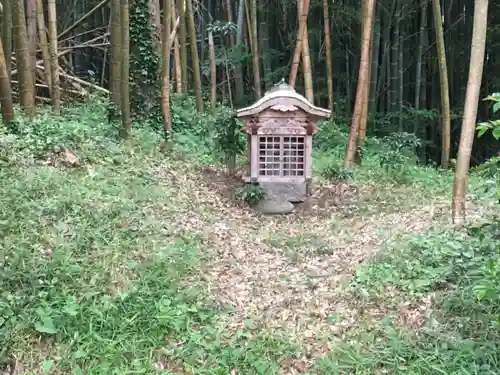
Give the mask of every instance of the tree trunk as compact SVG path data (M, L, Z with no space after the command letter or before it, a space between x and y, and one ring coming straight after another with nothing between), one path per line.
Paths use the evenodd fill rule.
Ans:
M245 48L245 50L249 50L249 32L248 28L250 25L249 17L248 4L248 0L244 0L245 4L245 10L246 20L245 18L244 23L245 25L245 20L248 26L247 27L243 27L243 32L244 36L243 40L244 42L243 44Z
M383 40L382 49L383 53L381 58L382 64L380 67L380 76L378 80L378 84L376 89L376 94L380 97L379 110L389 112L391 100L390 93L390 67L391 63L390 58L391 53L390 38L390 33L392 10L393 4L390 9L382 8L384 13L382 15L383 19L382 42Z
M455 59L456 55L454 50L455 44L458 45L458 44L454 37L454 31L458 31L458 25L453 25L451 12L454 4L456 0L449 0L447 1L443 1L443 29L448 31L444 37L444 45L447 46L447 52L446 54L448 58L447 61L448 72L450 72L449 77L448 75L450 102L450 109L453 105L454 85L454 80L453 80L455 69ZM444 9L447 7L449 9Z
M26 15L27 35L29 54L30 69L32 73L33 77L36 77L36 51L37 43L36 32L37 28L36 23L36 0L26 0ZM34 94L36 96L36 86Z
M250 17L250 9L249 5L248 0L245 0L245 19L246 23L244 38L245 42L245 46L248 51L248 46L250 46L250 53L253 53L254 48L253 47L253 42L254 44L253 37L251 27L252 27L252 23ZM252 58L253 59L253 55Z
M58 52L57 29L57 21L56 4L56 0L48 0L48 18L49 40L49 45L51 60L52 97L51 100L53 109L57 116L60 114L61 98L60 90L59 73Z
M195 20L197 41L199 41L199 49L198 47L199 55L199 61L203 62L205 61L206 43L205 31L206 25L206 8L201 9L201 0L194 0L193 3L193 13L195 16Z
M19 85L19 95L21 108L29 117L33 117L35 113L35 86L34 77L30 68L30 60L28 43L26 29L24 5L24 0L18 0L13 3L12 12L13 33L14 37L17 70Z
M12 29L13 25L12 20L12 2L15 0L2 0L3 7L2 22L2 38L4 50L4 54L6 65L7 70L7 74L10 80L11 65L12 49L13 45L12 40Z
M331 42L329 17L328 0L323 0L323 15L324 23L325 45L325 53L327 72L327 83L328 103L328 107L332 114L334 109L333 94L333 78Z
M232 0L226 0L227 16L228 22L233 23L234 23L233 16ZM230 33L231 48L232 46L233 48L236 44L236 38L234 34L235 33Z
M360 119L359 132L357 141L357 145L355 155L355 160L356 164L361 164L362 158L362 154L364 147L366 135L367 122L368 118L369 108L369 104L371 80L373 61L370 61L368 69L367 84L364 91L363 96L363 101L361 114ZM369 27L372 33L372 40L370 40L370 49L369 54L371 60L373 56L373 42L374 28L373 26L375 21L376 13L375 14L370 25L363 25L363 27Z
M310 103L314 103L314 95L312 74L312 70L308 37L307 13L303 22L305 23L305 31L303 35L302 59L303 63L304 84L305 92L305 96ZM299 0L301 4L305 0Z
M46 83L48 87L51 98L52 98L52 77L51 73L52 69L50 60L51 60L47 38L45 19L44 17L43 0L37 0L36 7L38 28L39 32L40 45L44 67L44 72Z
M161 52L162 44L161 30L162 30L161 24L160 9L160 0L149 0L148 6L149 10L149 16L150 22L153 26L153 33L152 37L159 52Z
M356 147L354 160L356 164L360 165L362 161L362 156L364 148L366 136L366 132L368 116L369 104L369 89L366 89L363 100L363 104L360 118L359 133ZM368 70L371 71L371 66ZM370 71L368 75L370 77ZM370 86L370 84L367 85Z
M129 82L130 62L130 45L129 22L129 0L120 0L120 12L121 42L121 84L120 89L122 124L121 134L125 139L131 135L132 127L130 104L130 86Z
M368 91L370 62L370 47L371 43L373 19L375 6L375 0L365 0L363 16L363 27L362 44L360 65L354 112L352 120L348 142L346 149L344 164L344 168L352 168L356 151L356 147L364 103Z
M436 35L436 39L438 54L439 71L440 79L441 107L441 120L442 138L441 161L441 166L443 169L447 169L449 165L450 153L450 134L451 130L450 107L449 90L447 64L442 21L440 1L438 0L432 0Z
M180 0L179 8L179 16L180 20L179 27L180 49L181 66L182 82L182 88L183 92L187 92L189 87L188 82L188 63L187 40L186 13L186 0Z
M164 129L165 139L164 148L169 149L170 136L171 130L171 120L170 97L169 93L170 87L170 59L171 55L170 32L172 26L170 17L172 12L170 0L163 0L163 7L164 11L163 20L163 32L162 41L163 49L162 53L163 61L162 63L163 71L162 100L162 107L164 119Z
M14 113L12 95L10 81L7 69L3 47L2 40L0 37L0 102L2 110L2 117L4 124L10 124L14 119Z
M208 37L209 55L210 75L211 93L210 97L211 101L210 105L213 116L216 114L217 96L217 65L215 49L215 45L212 28L208 26L207 31ZM217 17L216 12L217 7L214 5L212 0L209 0L207 10L210 24Z
M111 0L111 42L111 59L110 82L109 81L111 101L119 108L121 107L121 42L120 9L120 0Z
M391 92L390 97L391 97L390 110L392 117L396 115L398 111L398 101L399 75L398 65L399 57L399 45L400 37L399 39L400 29L400 10L397 8L394 22L394 26L392 34L391 59L390 89ZM396 0L395 3L396 8L400 5L400 1ZM394 121L392 121L392 122L394 126Z
M243 48L244 38L244 22L245 2L244 0L240 0L238 8L237 27L236 43L236 47L240 53L236 56L237 61L235 63L235 100L237 105L240 105L242 103L244 96L244 88L243 73L243 69L241 61L241 49Z
M404 60L404 40L403 33L401 29L401 24L400 27L399 33L398 52L398 132L404 132L403 115L404 93L404 73L405 69Z
M197 108L200 113L203 112L203 107L202 88L200 70L200 64L198 55L197 40L196 30L196 26L194 18L193 5L192 0L186 0L187 6L187 20L190 37L191 55L192 59L193 73L193 79L194 77L196 100Z
M252 57L254 78L255 94L257 100L261 98L261 89L260 66L260 60L259 49L257 21L257 0L251 0L251 4L250 8L251 14L251 23L250 27L251 31L252 47Z
M224 49L225 66L225 70L227 83L228 97L230 107L233 108L234 106L233 96L231 84L231 77L229 68L228 63L228 57L226 52Z
M375 15L373 33L372 51L371 58L372 59L370 71L370 78L371 82L370 86L369 104L369 108L368 112L377 112L377 95L379 63L380 50L381 28L380 11L375 10Z
M345 56L346 78L346 88L347 96L346 103L347 101L346 108L346 115L350 114L352 110L352 87L351 72L352 70L350 62L349 50L347 44L345 47Z
M474 16L472 40L471 53L468 79L461 134L457 159L453 189L452 204L452 219L454 223L460 223L465 220L466 210L465 204L466 202L467 180L473 142L475 133L477 112L484 64L487 24L488 4L488 0L475 0Z
M179 38L180 37L176 36L174 42L174 63L176 88L176 92L178 93L182 93L182 69L181 62L180 49Z
M217 93L217 87L216 64L216 59L214 43L213 35L211 30L209 30L208 35L209 46L210 54L210 67L211 89L211 110L214 115L216 111Z
M423 55L422 70L422 84L421 93L420 108L427 108L427 94L428 82L427 84L428 78L428 57ZM428 28L425 28L423 35L423 50L426 51L429 45L429 41Z
M420 0L421 14L421 20L419 32L419 42L417 50L416 74L415 85L415 99L414 106L416 110L420 109L421 94L422 82L422 75L423 53L424 40L425 34L424 34L427 27L427 14L428 0ZM416 135L419 131L419 117L417 116L415 121L413 130Z
M270 76L272 72L271 60L269 56L269 13L264 11L263 10L262 14L259 27L260 36L259 40L261 44L260 51L263 64L263 76L265 85L265 89L268 90L272 84L271 84L270 80Z
M296 45L293 57L290 75L289 80L289 84L292 88L295 86L300 60L301 55L304 43L304 39L307 32L307 17L309 9L310 0L298 0L298 9L301 10L299 17L299 27L298 29Z
M177 94L182 92L182 65L180 53L179 37L178 37L177 32L174 39L174 61L176 89ZM177 14L175 6L175 0L171 0L171 9L172 31L176 26L176 14Z

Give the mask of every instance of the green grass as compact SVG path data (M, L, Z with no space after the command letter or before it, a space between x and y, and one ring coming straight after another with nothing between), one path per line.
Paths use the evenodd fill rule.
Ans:
M345 180L361 187L361 195L363 202L360 213L369 214L401 211L402 207L408 208L417 207L436 198L448 201L452 190L454 175L453 170L442 170L433 166L417 164L413 157L403 158L386 167L381 167L381 160L387 157L387 151L392 146L380 140L368 140L362 163L355 169L346 171L343 167L343 161L345 150L344 136L337 135L338 139L328 148L322 144L320 148L315 149L314 156L313 170L317 181L334 180ZM468 194L480 200L485 199L490 200L494 192L485 193L485 179L477 174L471 172L468 183Z
M78 107L66 108L63 118L54 118L44 111L32 122L20 120L16 129L0 129L0 372L16 363L16 373L85 374L231 374L280 374L306 353L298 338L281 336L255 328L250 319L240 328L226 325L232 311L217 304L202 277L211 258L218 255L183 218L196 208L182 192L185 188L168 173L185 177L193 162L216 162L219 156L210 150L210 142L198 140L210 130L177 132L175 153L167 157L157 151L161 136L136 124L133 142L119 141L116 126L107 124L104 106L99 99ZM492 297L477 299L481 292L492 288L484 264L498 255L498 230L490 227L454 232L437 229L421 236L405 238L389 246L370 263L359 266L353 283L347 290L363 309L376 305L393 312L399 304L438 292L433 315L425 329L417 330L396 326L392 314L380 322L361 324L340 345L332 343L332 352L317 360L308 374L467 374L491 374L500 372L498 315L500 302ZM370 187L363 214L371 214L403 205L417 205L430 196L450 196L452 173L406 163L397 172L380 169L380 146L374 141L368 148L363 165L344 177L356 185ZM318 239L306 235L287 238L284 245L298 262L304 252L327 257L330 250ZM326 165L341 163L345 134L334 134L332 139L341 139L327 151L317 148L315 170L318 177ZM73 168L46 166L43 162L47 155L65 146L77 152L81 166ZM209 119L185 108L174 117L181 129L190 116L197 126L210 128ZM480 195L481 178L471 177L471 191ZM217 212L206 213L207 226ZM396 298L388 291L398 289Z
M16 359L18 372L39 373L44 369L51 373L98 374L165 373L227 374L233 367L248 373L273 374L283 359L294 355L293 346L267 334L255 336L251 329L225 330L222 318L231 311L222 311L211 299L199 277L210 254L202 240L178 219L192 208L190 202L176 200L177 186L159 180L154 171L163 168L182 170L183 164L155 151L159 137L145 130L137 132L134 145L120 143L111 135L113 130L88 108L83 107L83 118L73 120L71 111L60 121L43 115L37 120L46 130L37 130L42 134L29 137L31 129L21 121L23 139L9 136L8 142L16 147L3 149L3 161L6 167L0 169L0 260L0 360L4 368ZM57 168L29 163L34 152L51 150L58 142L76 149L85 166L77 168ZM62 135L51 137L60 130Z
M39 366L52 364L50 373L118 374L141 373L182 373L183 369L198 374L225 374L234 367L246 373L265 374L274 373L282 359L295 355L290 343L268 335L255 336L249 328L235 332L224 330L221 318L230 311L223 312L210 299L203 284L196 281L209 254L200 239L186 231L179 238L175 217L182 214L184 202L172 201L172 187L164 186L141 168L142 163L156 163L152 159L130 157L125 165L95 167L91 175L78 169L68 171L45 167L2 169L0 232L2 238L0 280L2 287L0 302L0 356L6 365L14 357L31 372L38 373ZM163 207L162 211L156 212L156 207ZM189 285L184 281L191 276Z
M454 231L435 231L406 240L383 251L371 262L359 268L351 287L353 296L365 309L374 308L385 312L380 322L361 325L352 335L347 343L318 361L319 373L337 374L344 373L369 374L379 373L402 374L498 374L500 370L500 285L498 258L500 254L500 224L496 223ZM415 302L416 308L410 314L427 313L424 326L416 330L398 321L398 307L406 302ZM432 296L432 303L423 310L418 310L423 298ZM489 271L496 271L494 278L488 277ZM496 262L496 269L484 270ZM482 293L488 289L491 293Z

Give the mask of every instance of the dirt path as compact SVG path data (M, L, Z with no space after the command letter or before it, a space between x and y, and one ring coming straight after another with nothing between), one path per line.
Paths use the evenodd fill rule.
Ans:
M255 328L284 334L299 341L312 358L326 350L322 338L342 340L346 332L357 323L361 313L350 303L345 291L359 264L370 258L386 244L403 234L417 234L425 232L434 224L448 220L447 201L439 200L426 202L420 208L368 215L345 215L344 209L324 201L316 202L309 212L301 212L287 216L262 216L229 200L223 190L228 181L218 181L215 177L193 180L188 176L181 176L184 188L179 191L179 199L186 199L187 193L193 210L182 218L185 227L201 236L215 253L201 277L217 300L233 309L226 322L228 327L235 330L250 322ZM355 199L351 196L348 203L352 206Z
M294 336L317 337L334 334L339 335L356 321L357 313L351 309L343 294L344 287L352 277L357 266L370 257L387 242L404 233L420 233L426 231L432 223L430 211L424 208L417 212L388 214L362 219L338 221L331 219L312 221L300 220L294 223L294 218L264 218L243 220L228 216L217 222L206 232L212 243L219 251L219 257L208 267L211 271L205 277L221 301L234 306L235 310L233 325L240 326L247 318L267 330L285 330Z

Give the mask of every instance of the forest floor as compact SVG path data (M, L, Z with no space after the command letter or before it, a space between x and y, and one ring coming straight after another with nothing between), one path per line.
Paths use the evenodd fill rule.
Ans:
M405 184L362 178L331 182L318 177L312 197L288 216L262 216L232 198L240 180L226 178L219 166L160 154L139 135L135 147L110 143L99 149L83 146L77 153L84 161L70 167L53 163L37 163L16 147L5 147L1 158L8 167L0 169L0 263L0 374L203 374L208 375L285 374L425 374L448 373L448 368L474 370L477 364L486 375L500 370L499 328L489 325L493 315L484 308L474 324L463 322L472 312L464 307L472 298L461 284L472 266L476 271L498 244L497 232L472 235L469 228L454 228L448 223L452 173L412 167L412 181ZM495 209L493 200L481 194L482 179L471 177L469 223L487 223ZM461 297L445 304L439 299L461 287ZM15 141L0 135L0 145ZM373 177L373 164L363 169ZM450 306L461 310L451 315L447 312ZM435 350L452 346L453 350Z
M206 166L192 175L176 175L170 171L155 169L154 174L175 182L188 188L179 190L175 201L191 201L196 209L180 220L182 229L199 236L214 255L198 277L218 301L231 310L223 322L226 329L236 332L246 327L286 337L300 346L301 356L289 362L288 374L309 372L317 359L327 354L332 348L350 337L350 331L361 326L374 326L383 319L393 317L396 326L421 329L430 313L431 293L387 302L363 303L352 292L350 285L359 267L374 257L380 251L404 242L432 229L451 228L450 196L428 196L426 191L414 186L383 185L366 183L357 185L346 181L323 181L315 186L311 197L299 206L293 214L282 216L262 216L231 198L241 183L239 178L227 178L223 169L212 166ZM470 198L468 220L482 222L492 208L478 205Z

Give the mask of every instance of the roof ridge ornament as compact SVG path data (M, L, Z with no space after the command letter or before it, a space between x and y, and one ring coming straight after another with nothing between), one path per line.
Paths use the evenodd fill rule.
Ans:
M266 95L277 91L286 90L295 92L295 89L287 83L286 84L285 78L282 78L279 82L273 85L265 94Z

